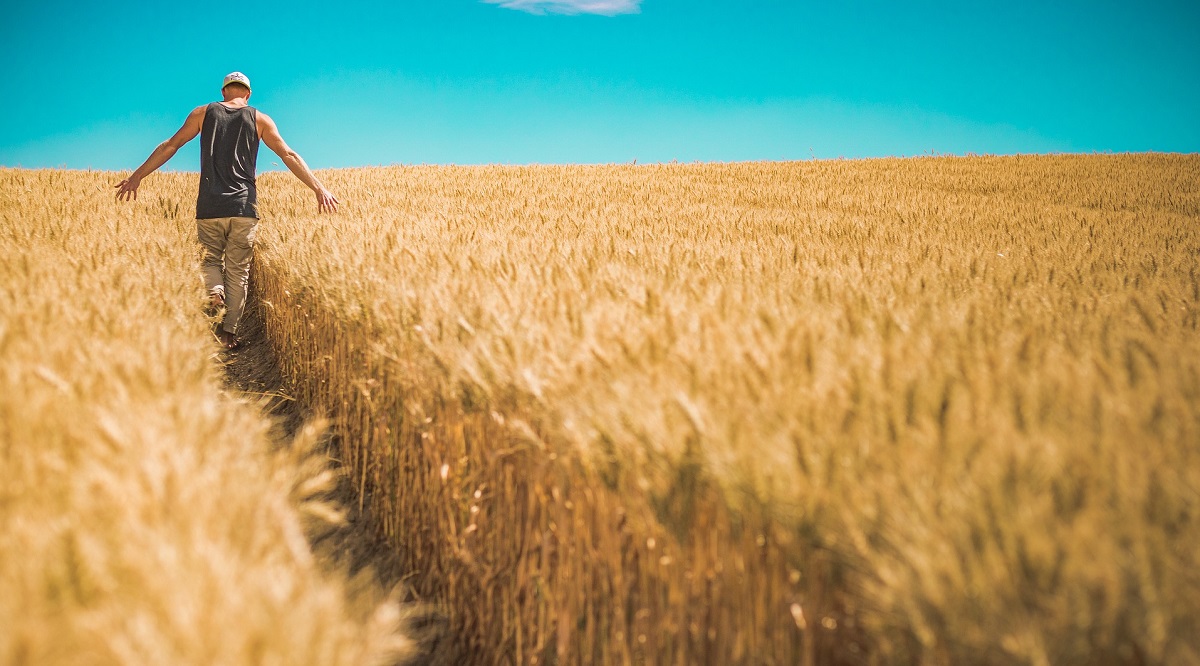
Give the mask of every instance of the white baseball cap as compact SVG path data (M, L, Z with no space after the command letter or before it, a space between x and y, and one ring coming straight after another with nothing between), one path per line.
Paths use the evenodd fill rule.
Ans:
M234 83L244 85L247 89L251 89L249 77L240 72L236 71L230 73L224 77L224 81L222 86L222 90L227 86Z

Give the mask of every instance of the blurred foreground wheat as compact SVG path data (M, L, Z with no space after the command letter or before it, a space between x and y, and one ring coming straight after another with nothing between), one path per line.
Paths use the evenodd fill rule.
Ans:
M189 201L194 199L195 176L159 174L138 205L118 206L112 199L113 173L0 170L0 415L0 664L344 664L391 663L406 650L396 606L368 607L351 599L345 578L319 567L310 552L304 525L327 513L319 498L324 479L307 456L314 432L290 451L271 453L265 422L255 407L222 393L215 346L201 310L202 290Z
M269 331L303 401L332 417L363 500L413 569L416 588L453 609L457 627L480 663L1191 663L1200 659L1200 157L1133 155L931 159L773 164L352 169L322 175L347 203L343 214L324 222L311 213L309 195L284 177L267 175L258 275Z

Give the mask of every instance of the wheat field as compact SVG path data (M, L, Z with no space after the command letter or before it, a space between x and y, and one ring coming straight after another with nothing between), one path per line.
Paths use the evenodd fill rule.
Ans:
M306 192L283 176L263 177L265 224L256 268L268 331L301 401L332 417L363 502L412 567L416 589L453 609L457 630L483 663L1185 663L1200 660L1200 460L1200 230L1200 158L1173 154L894 159L784 163L349 169L323 175L347 204L337 218L317 219Z
M1200 157L1154 154L894 159L789 163L364 168L320 173L344 204L339 215L318 217L309 193L286 174L262 174L254 305L298 403L329 420L360 502L410 572L407 582L425 600L446 609L468 663L845 664L1170 664L1200 662L1200 226ZM30 222L45 225L36 246L77 257L65 267L49 260L10 266L4 311L46 312L7 326L1 337L8 383L59 410L37 367L8 360L63 355L51 369L70 388L75 350L108 336L148 352L167 329L199 350L206 344L186 280L170 298L130 279L138 270L92 270L114 255L65 242L55 207L77 210L81 225L102 233L135 218L139 251L172 255L171 281L189 270L186 246L194 175L154 175L128 210L103 201L96 175L5 171L6 247L21 248ZM74 414L130 392L129 355L106 350ZM92 302L98 290L154 309L157 328L133 327L126 306L84 307L91 319L63 329L61 311ZM0 516L67 516L59 484L39 504L6 487ZM4 419L58 438L82 425L60 414L55 421L9 399ZM31 271L57 271L76 287L35 297L12 287ZM56 597L24 627L52 626L46 616L75 618ZM196 431L195 417L159 424L163 440ZM78 435L104 459L106 422ZM47 201L18 222L10 211L33 192ZM287 621L315 628L314 610L289 606ZM238 411L221 401L206 408L219 421ZM3 581L30 578L4 557ZM17 476L32 488L50 473L32 469ZM13 340L58 350L16 353ZM286 533L268 532L262 543L289 543ZM97 525L105 539L133 529ZM164 411L120 403L121 413ZM137 372L181 373L160 363ZM69 189L65 201L42 192Z
M194 196L194 175L155 176L155 193L136 205L118 205L112 198L113 173L1 169L0 178L0 434L0 665L183 664L391 664L412 650L401 629L401 607L371 599L340 568L323 566L310 550L308 537L327 529L337 510L324 500L331 472L314 450L317 432L311 427L289 448L275 450L266 421L254 402L223 390L216 344L204 313L194 226L186 201Z

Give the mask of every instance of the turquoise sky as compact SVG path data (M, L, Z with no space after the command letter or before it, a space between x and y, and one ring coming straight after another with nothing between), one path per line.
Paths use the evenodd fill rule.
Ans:
M954 153L1200 151L1200 1L811 2L806 0L407 0L375 3L337 2L85 3L52 0L10 4L0 25L0 58L6 65L5 121L0 123L0 166L126 169L138 166L154 146L175 131L191 108L217 98L223 74L244 71L255 85L251 103L275 117L285 138L315 168L401 163L565 163L791 159ZM195 141L167 166L177 170L198 170ZM259 166L271 168L276 159L264 147Z

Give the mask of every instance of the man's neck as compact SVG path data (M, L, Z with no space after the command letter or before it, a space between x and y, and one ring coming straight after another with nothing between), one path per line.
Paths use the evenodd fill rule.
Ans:
M248 104L247 98L243 97L233 97L235 98L226 99L221 102L226 106L232 108L246 107Z

